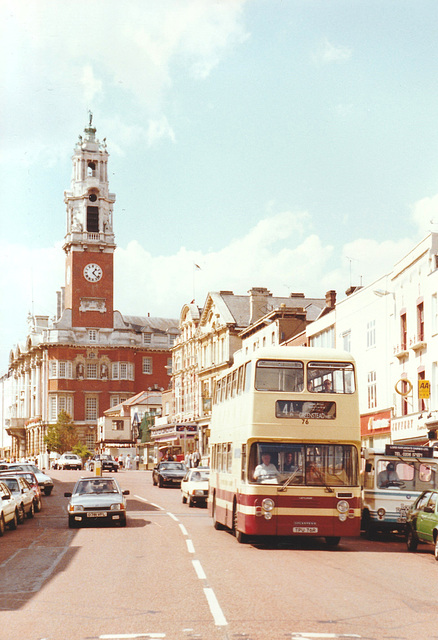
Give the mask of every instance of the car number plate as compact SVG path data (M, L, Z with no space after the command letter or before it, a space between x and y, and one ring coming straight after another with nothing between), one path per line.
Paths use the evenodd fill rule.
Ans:
M298 527L293 527L293 533L318 533L318 528L316 527L304 527L296 526Z
M101 512L89 512L87 513L87 517L91 518L106 517L107 515L107 513L103 511L99 511Z

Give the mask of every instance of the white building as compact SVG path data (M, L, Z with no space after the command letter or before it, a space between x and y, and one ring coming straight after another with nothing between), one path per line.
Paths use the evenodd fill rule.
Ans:
M390 441L395 443L424 444L436 439L430 432L438 427L438 234L430 233L393 267L392 271L365 287L357 288L344 299L338 302L334 310L309 325L306 330L309 346L328 346L350 350L357 362L363 442L365 446L382 445ZM430 398L419 397L427 392L430 386Z

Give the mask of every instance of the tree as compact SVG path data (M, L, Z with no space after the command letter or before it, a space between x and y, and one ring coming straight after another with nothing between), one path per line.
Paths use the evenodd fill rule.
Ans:
M81 458L83 462L87 459L91 457L93 455L86 445L83 445L82 442L78 442L72 449L73 453L77 454Z
M57 423L49 426L44 441L49 451L53 451L61 454L67 451L72 451L74 446L78 444L78 438L73 421L70 415L63 411L61 411L58 415Z

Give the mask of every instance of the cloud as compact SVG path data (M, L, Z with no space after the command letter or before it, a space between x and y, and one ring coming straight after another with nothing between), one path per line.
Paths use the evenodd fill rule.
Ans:
M417 226L420 234L424 235L430 231L431 229L435 231L438 229L438 194L431 197L426 197L416 202L412 208L412 219Z
M352 49L347 47L333 44L329 42L327 38L325 38L318 48L313 57L316 63L323 65L346 62L352 57Z

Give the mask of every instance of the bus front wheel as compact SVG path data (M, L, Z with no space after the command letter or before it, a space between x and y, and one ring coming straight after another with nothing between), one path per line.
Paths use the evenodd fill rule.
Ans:
M339 536L329 536L325 538L325 539L328 546L336 546L339 544L341 537Z

